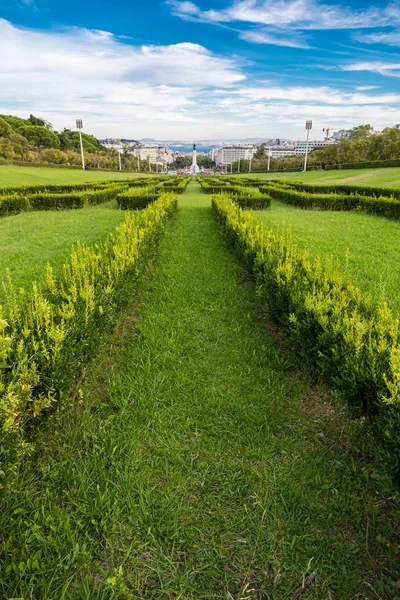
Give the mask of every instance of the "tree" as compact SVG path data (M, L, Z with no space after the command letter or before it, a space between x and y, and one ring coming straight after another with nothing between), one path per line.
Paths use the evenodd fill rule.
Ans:
M353 140L360 139L364 139L370 136L374 132L373 127L369 124L365 124L367 125L360 125L350 130L349 129L348 136L350 140Z
M46 128L47 127L39 126L26 125L19 128L16 132L22 135L27 139L35 146L42 147L55 148L60 149L60 141L57 135Z
M9 136L12 132L13 131L11 126L1 117L0 118L0 136Z
M36 126L41 126L51 131L53 130L53 127L51 123L43 119L38 118L31 114L28 120L28 121L31 125Z
M261 143L257 148L257 150L253 157L256 159L261 159L265 157L266 157L266 143Z

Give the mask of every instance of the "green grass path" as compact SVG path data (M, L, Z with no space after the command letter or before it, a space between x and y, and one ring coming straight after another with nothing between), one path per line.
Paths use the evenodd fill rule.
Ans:
M281 354L254 311L251 286L243 281L212 214L209 198L193 182L179 201L179 209L166 231L151 281L142 294L141 305L123 319L114 338L90 374L85 404L46 436L38 458L18 481L0 520L3 541L14 531L4 556L6 564L16 564L6 572L0 563L0 597L71 599L238 600L287 599L315 568L316 576L301 598L308 599L388 598L383 581L396 580L395 535L375 499L372 482L361 475L362 456L352 450L343 414L316 390L306 386ZM40 549L39 567L27 569L27 559Z

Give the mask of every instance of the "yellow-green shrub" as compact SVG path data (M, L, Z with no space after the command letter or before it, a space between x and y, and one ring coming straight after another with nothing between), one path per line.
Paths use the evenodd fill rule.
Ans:
M7 305L7 318L0 318L0 474L7 470L3 465L14 464L18 454L26 449L25 432L37 424L39 416L63 397L89 358L102 330L115 311L123 284L129 275L129 286L140 271L145 257L152 251L169 215L176 207L177 199L174 194L162 194L159 199L139 214L130 215L102 245L94 247L78 244L59 278L54 277L52 269L48 266L46 282L40 289L35 283L31 292L22 291L17 294L10 279L5 286Z
M392 316L386 304L376 307L348 280L332 267L322 263L321 259L299 250L284 234L278 235L267 229L233 203L227 195L218 194L213 197L213 207L232 244L254 274L260 295L274 319L284 327L293 341L303 353L312 359L321 376L342 393L350 404L370 417L381 443L382 451L396 477L400 478L400 359L399 324Z

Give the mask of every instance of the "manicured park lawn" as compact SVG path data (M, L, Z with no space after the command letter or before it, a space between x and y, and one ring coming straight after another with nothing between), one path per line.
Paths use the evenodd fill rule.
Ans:
M31 184L47 184L45 183L58 184L77 183L94 181L99 180L113 180L124 179L132 177L138 177L137 173L128 172L96 171L84 171L77 169L34 167L8 166L0 165L0 186L13 185L13 186ZM146 176L141 173L140 176Z
M363 291L372 295L374 299L385 298L392 309L400 316L400 223L360 213L310 210L304 210L273 200L270 210L253 212L255 216L269 228L281 232L283 228L290 232L293 240L299 247L328 259L338 259L340 270L344 269L348 260L348 272L350 276Z
M310 581L300 596L309 600L365 598L394 600L399 573L396 525L390 502L381 492L371 461L371 447L359 423L350 422L344 410L325 392L307 380L294 358L282 353L255 303L255 291L247 276L235 262L210 207L210 200L194 182L179 199L179 209L166 230L152 275L143 285L89 370L83 396L73 409L63 411L38 431L37 448L4 497L0 514L0 596L7 598L147 600L289 600L306 580Z
M61 266L70 256L72 246L79 241L90 244L102 242L110 232L126 218L126 212L118 210L116 200L92 207L75 210L30 212L12 216L0 218L0 282L5 279L7 269L9 270L16 288L23 287L28 289L33 281L39 281L44 278L47 264L51 264L57 273ZM0 303L3 297L3 290L0 286Z
M244 173L241 175L248 177L285 180L304 181L310 183L331 183L344 182L349 184L379 186L387 186L400 187L400 168L386 168L384 169L368 169L346 170L318 171L309 171L306 173L299 172L287 173L256 173L252 174Z

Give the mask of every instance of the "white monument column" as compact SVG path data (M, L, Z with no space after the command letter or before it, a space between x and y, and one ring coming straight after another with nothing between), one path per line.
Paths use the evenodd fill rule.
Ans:
M190 171L192 175L198 174L200 170L197 163L197 159L196 144L193 145L192 165Z

